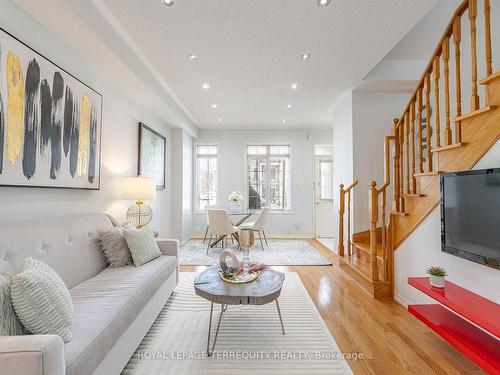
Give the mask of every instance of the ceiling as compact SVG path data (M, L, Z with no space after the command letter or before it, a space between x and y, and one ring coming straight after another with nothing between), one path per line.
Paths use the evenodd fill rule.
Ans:
M198 128L254 129L299 128L330 128L331 124L329 108L344 90L357 86L370 71L439 0L334 0L327 8L319 8L314 0L178 0L173 7L166 7L158 0L65 0L64 4L105 44L158 95L168 95ZM38 0L18 0L26 11L36 13L41 6ZM200 58L194 62L188 59L188 54L196 54ZM303 60L299 57L306 52L311 54L310 60ZM290 85L298 82L298 90L292 90ZM208 83L211 89L202 89L202 83ZM62 1L49 0L61 7Z

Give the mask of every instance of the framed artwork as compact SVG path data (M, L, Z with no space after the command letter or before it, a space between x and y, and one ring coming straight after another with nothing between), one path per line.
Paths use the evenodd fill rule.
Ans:
M166 138L154 130L140 122L139 125L139 151L138 174L144 177L154 177L156 181L156 187L160 189L164 189L166 184L165 179L166 142Z
M98 190L100 186L100 153L102 118L102 96L69 73L5 31L0 28L0 185L12 186L72 188Z

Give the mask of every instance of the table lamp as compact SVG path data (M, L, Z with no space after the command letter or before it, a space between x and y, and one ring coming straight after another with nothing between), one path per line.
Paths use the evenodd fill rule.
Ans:
M138 176L139 177L124 177L122 187L122 199L129 200L136 200L136 203L127 210L126 219L138 228L140 228L150 223L153 217L153 213L151 208L143 203L144 200L156 200L156 186L155 179L151 178Z

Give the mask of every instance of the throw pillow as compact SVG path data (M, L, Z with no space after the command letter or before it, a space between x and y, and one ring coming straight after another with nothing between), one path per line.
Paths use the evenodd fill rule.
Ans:
M133 263L130 251L127 245L123 231L121 227L115 227L110 230L98 233L98 242L105 258L109 264L110 267L122 267Z
M11 284L14 273L6 262L0 265L0 336L4 335L8 336L15 335L20 335L24 334L24 330L15 313L11 298Z
M133 261L136 266L140 266L160 256L161 252L154 237L154 235L150 228L146 226L139 229L125 229L123 230L127 244L130 250Z
M53 269L43 262L30 258L26 258L24 262L22 271L14 276L12 280L11 293L13 305L17 315L22 324L33 334L55 334L60 336L65 343L70 341L72 337L73 306L69 291L60 277Z

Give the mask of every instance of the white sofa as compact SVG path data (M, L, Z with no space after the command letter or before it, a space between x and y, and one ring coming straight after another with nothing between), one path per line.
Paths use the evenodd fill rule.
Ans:
M70 291L74 306L73 339L65 345L59 336L47 335L0 336L0 373L20 375L29 374L58 375L115 374L120 373L151 326L176 286L178 279L178 240L157 240L162 256L140 267L130 266L119 268L108 268L96 241L96 232L111 228L113 224L109 217L103 214L84 214L10 225L0 225L0 261L9 263L15 271L19 271L25 257L30 256L45 262L58 272Z

